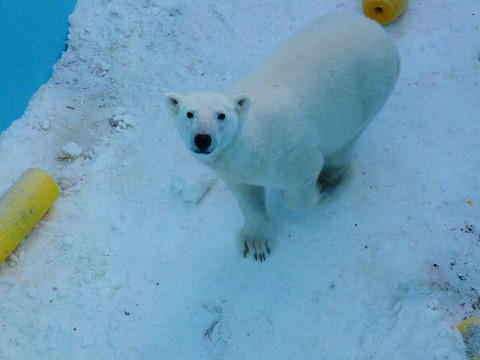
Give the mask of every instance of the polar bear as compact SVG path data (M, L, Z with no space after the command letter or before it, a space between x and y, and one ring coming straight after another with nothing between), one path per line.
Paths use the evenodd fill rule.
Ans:
M335 14L322 17L294 35L275 51L267 60L248 76L223 93L198 93L188 96L172 93L165 94L165 103L176 123L180 134L188 149L203 163L214 170L224 180L236 199L244 217L244 224L237 237L245 257L253 255L254 259L262 261L269 255L275 236L274 227L268 217L265 205L265 187L279 189L285 205L295 210L309 209L331 193L349 168L354 147L361 133L383 106L393 89L399 73L400 62L397 48L382 27L373 21L362 16L350 14Z

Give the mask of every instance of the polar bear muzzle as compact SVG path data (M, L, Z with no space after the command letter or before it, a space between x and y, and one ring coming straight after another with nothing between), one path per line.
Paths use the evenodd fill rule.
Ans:
M197 148L198 149L194 149L194 152L199 153L208 154L212 153L209 150L212 144L212 139L210 135L206 134L200 134L200 133L195 135L193 140L194 144Z

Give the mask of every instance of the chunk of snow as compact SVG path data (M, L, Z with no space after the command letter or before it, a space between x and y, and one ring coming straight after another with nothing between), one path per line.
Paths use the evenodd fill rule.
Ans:
M30 286L27 290L27 295L32 299L36 299L38 296L38 292L36 288L32 286Z
M60 183L59 185L62 190L65 190L70 188L74 186L74 185L70 180L66 179L61 179Z
M102 71L109 71L110 69L110 64L109 64L105 62L101 62L100 61L99 66Z
M110 121L110 125L114 127L118 127L122 129L126 129L128 127L134 127L136 124L135 118L130 114L126 113L125 114L115 115Z
M46 119L44 120L40 123L41 128L44 130L48 130L50 126L50 124L49 120Z
M65 247L69 247L73 245L75 241L74 237L72 236L67 236L62 239L62 240Z
M82 151L81 147L77 144L73 142L69 142L63 146L59 153L58 158L62 160L69 159L75 159L79 157L82 153Z
M173 188L182 193L183 198L187 201L197 203L204 195L213 183L215 182L216 178L215 176L209 173L203 173L198 176L192 177L187 177L184 175L179 173L175 173L172 177L172 184Z

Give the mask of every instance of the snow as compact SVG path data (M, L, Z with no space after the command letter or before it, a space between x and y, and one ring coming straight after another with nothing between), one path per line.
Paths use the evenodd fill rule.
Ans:
M79 0L70 20L69 47L55 67L53 77L34 95L24 116L0 136L0 192L5 192L26 168L39 167L51 173L63 186L63 195L0 269L0 359L119 359L466 359L465 348L455 324L480 311L480 214L480 125L478 121L480 63L479 58L480 4L475 0L440 2L410 2L402 18L386 28L398 45L403 60L399 82L390 100L358 142L351 181L340 196L308 213L286 211L275 191L268 192L269 213L278 225L277 247L265 263L244 260L234 245L235 232L241 227L242 216L231 194L221 181L214 182L198 203L186 201L171 184L178 173L194 189L203 183L206 171L186 150L162 103L163 93L170 91L189 93L209 89L220 91L241 77L292 32L322 14L333 11L361 12L360 0L237 1ZM83 155L72 161L59 161L57 152L69 141L80 145ZM136 126L114 127L110 120L126 113Z

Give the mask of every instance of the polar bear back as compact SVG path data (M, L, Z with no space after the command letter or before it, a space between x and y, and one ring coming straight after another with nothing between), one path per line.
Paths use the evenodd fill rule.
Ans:
M400 61L397 48L382 27L373 21L363 16L348 14L335 14L322 17L294 35L268 57L266 61L251 74L231 89L231 93L246 92L252 97L252 114L254 121L251 126L262 127L262 123L268 128L271 121L288 132L292 132L292 122L301 122L301 128L316 129L317 140L325 153L333 152L361 132L379 111L391 93L398 77Z

